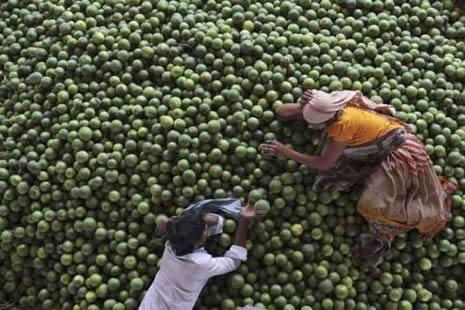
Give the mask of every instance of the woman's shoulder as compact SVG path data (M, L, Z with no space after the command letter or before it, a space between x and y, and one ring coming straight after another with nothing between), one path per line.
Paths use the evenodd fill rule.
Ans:
M346 119L347 119L354 116L355 115L362 115L366 113L367 112L365 109L350 105L345 107L342 113L343 116L344 114Z
M374 117L376 118L377 116L374 112L363 109L358 107L352 106L347 106L342 112L340 116L337 121L339 125L343 124L346 126L356 126L362 124L367 121Z
M337 118L330 126L330 128L332 127L334 128L339 127L350 126L353 122L359 118L360 109L356 108L358 107L347 106L341 111L339 116Z
M331 124L328 128L328 133L329 137L330 137L336 141L349 141L357 130L357 126L361 117L358 114L358 108L352 107L346 107L341 113L337 120Z

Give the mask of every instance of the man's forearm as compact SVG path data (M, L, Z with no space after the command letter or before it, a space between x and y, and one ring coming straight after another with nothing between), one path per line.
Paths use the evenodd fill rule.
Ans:
M248 221L241 218L239 221L238 227L233 244L239 246L244 247L245 249L247 241L248 225Z

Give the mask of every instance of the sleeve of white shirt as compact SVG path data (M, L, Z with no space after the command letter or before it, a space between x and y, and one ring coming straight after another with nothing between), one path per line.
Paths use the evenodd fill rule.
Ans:
M207 231L208 236L212 236L214 235L221 234L223 231L224 221L225 221L223 217L219 215L215 214L211 214L212 216L216 216L218 218L218 222L216 225L209 228L208 229L208 233Z
M228 273L235 270L239 267L241 261L247 261L247 249L241 246L233 245L225 254L223 257L214 257L210 259L208 266L208 272L211 277L220 275Z

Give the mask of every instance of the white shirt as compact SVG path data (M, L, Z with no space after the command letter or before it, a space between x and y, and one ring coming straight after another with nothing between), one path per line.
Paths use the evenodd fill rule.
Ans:
M204 286L211 277L228 273L238 268L241 261L247 260L247 249L242 247L233 245L225 254L223 257L213 257L206 252L204 248L198 249L192 253L181 256L176 256L168 241L165 246L165 250L162 257L160 268L153 282L146 293L138 310L192 310ZM224 218L218 216L219 220L217 225L209 229L208 235L220 234L223 230Z

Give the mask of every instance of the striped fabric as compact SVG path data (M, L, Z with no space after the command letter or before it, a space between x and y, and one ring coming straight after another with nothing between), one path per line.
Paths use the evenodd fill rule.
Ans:
M415 228L421 233L433 236L443 229L447 221L451 205L450 196L455 190L455 186L450 181L435 174L431 161L421 141L415 136L402 128L396 128L383 137L365 145L347 148L336 164L328 171L320 172L313 187L313 191L336 190L346 190L357 184L364 185L364 189L358 204L358 212L381 232L388 236L394 236L398 234Z
M392 237L400 233L415 229L429 237L434 236L444 228L451 210L451 202L450 197L457 187L444 177L438 177L433 168L432 163L421 141L415 136L407 133L407 138L404 144L396 150L375 170L366 178L364 190L358 203L358 210L362 216L384 234Z
M407 139L407 132L402 128L396 128L384 136L368 144L355 147L350 147L345 149L343 154L336 164L328 171L320 172L314 184L313 190L317 192L330 189L339 190L345 190L360 182L363 178L368 176L372 172L394 151L403 145ZM324 132L321 145L324 145L328 135Z
M431 162L427 153L422 143L412 134L408 134L407 139L403 146L396 151L392 155L395 159L403 162L408 165L410 173L416 176L424 169L430 166Z

